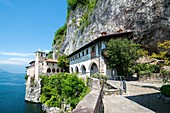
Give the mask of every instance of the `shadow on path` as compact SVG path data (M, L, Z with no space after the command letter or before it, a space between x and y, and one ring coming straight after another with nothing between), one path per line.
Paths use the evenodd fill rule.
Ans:
M160 94L161 93L154 93L150 94L145 94L132 96L128 96L124 97L139 104L157 113L170 113L170 103L166 103L161 99Z

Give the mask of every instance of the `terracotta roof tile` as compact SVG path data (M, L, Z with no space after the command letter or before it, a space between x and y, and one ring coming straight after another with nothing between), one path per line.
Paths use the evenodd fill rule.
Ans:
M48 62L52 62L57 63L59 61L55 59L47 59L44 61Z

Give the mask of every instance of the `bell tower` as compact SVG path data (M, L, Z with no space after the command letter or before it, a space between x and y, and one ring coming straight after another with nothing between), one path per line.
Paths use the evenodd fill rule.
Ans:
M41 65L43 65L43 61L44 61L46 57L46 53L41 51L41 49L39 49L39 50L35 52L35 81L38 81L39 75L42 74L42 70L43 66Z

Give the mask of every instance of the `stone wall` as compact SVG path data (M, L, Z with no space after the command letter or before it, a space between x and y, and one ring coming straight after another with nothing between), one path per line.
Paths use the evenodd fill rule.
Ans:
M138 79L139 81L143 81L156 82L162 82L167 79L169 82L170 78L170 74L169 76L161 76L161 74L159 73L153 73L149 75L145 74L147 75L139 75Z
M87 10L87 8L83 8L79 6L73 11L70 12L70 14L69 18L67 22L67 32L65 40L61 49L61 51L67 54L69 54L91 41L98 37L99 37L101 32L105 31L109 34L111 34L121 29L125 31L129 30L133 30L134 32L134 40L139 43L143 44L144 47L148 48L153 51L155 50L156 45L157 41L166 39L170 39L170 1L168 0L98 0L97 5L93 12L89 18L90 24L87 26L82 30L83 23L81 26L80 21L82 20L82 16Z

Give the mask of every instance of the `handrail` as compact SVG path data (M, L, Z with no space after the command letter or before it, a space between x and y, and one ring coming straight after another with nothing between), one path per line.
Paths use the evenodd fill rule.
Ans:
M125 77L123 76L113 76L113 80L116 81L116 80L120 81L120 88L119 86L120 91L120 95L122 95L123 91L126 93L127 92L126 81Z

